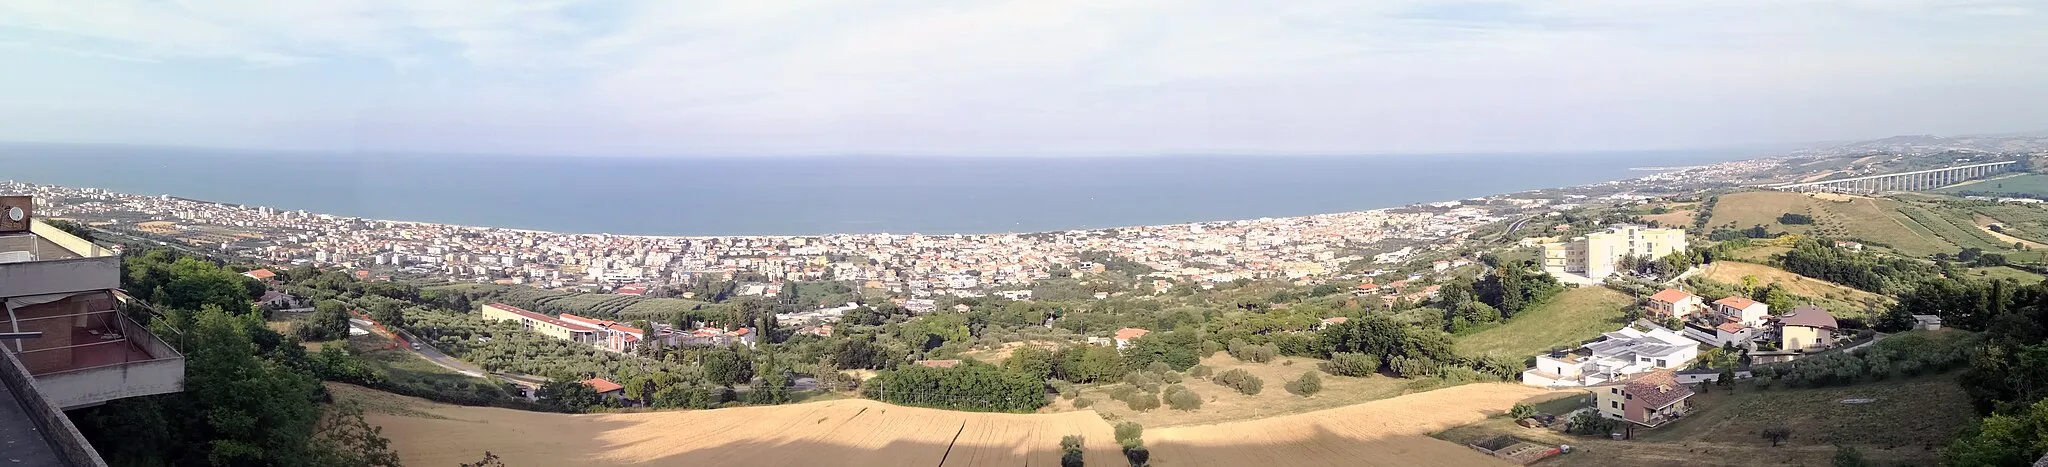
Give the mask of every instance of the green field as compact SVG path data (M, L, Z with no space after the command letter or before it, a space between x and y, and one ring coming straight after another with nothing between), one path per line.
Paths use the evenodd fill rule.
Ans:
M1910 379L1885 381L1827 388L1758 390L1745 383L1730 389L1715 387L1688 399L1694 410L1678 421L1659 428L1634 430L1634 440L1620 441L1521 427L1502 415L1440 432L1432 436L1462 444L1506 434L1539 444L1570 444L1575 452L1543 461L1543 465L1608 467L1670 464L1672 459L1713 459L1701 465L1830 465L1837 444L1855 446L1874 465L1933 465L1952 433L1974 421L1973 409L1951 375L1933 375ZM1793 435L1775 447L1758 435L1764 428L1788 427ZM1844 399L1875 399L1863 404L1843 404Z
M2045 276L2031 272L2007 267L1992 267L1990 268L1972 268L1968 270L1968 275L1982 278L2001 279L2012 279L2024 284L2031 284L2041 282Z
M1607 288L1595 286L1585 286L1566 290L1539 308L1520 314L1507 322L1456 336L1457 350L1464 355L1479 355L1492 354L1513 357L1527 357L1559 347L1573 345L1621 327L1624 308L1632 305L1632 298Z
M1948 187L1935 191L1942 193L1980 192L2006 194L2039 196L2048 197L2048 174L2023 174L2011 177L1987 180L1974 183Z
M1864 241L1908 257L1926 258L1938 254L1953 255L1965 248L1979 248L1991 253L1999 253L2016 262L2034 262L2048 259L2048 251L2037 249L2021 251L2013 249L2013 242L2048 240L2048 209L2032 206L1991 206L1964 202L1951 197L1917 194L1900 195L1894 198L1875 198L1840 195L1757 191L1726 194L1717 204L1709 224L1718 228L1762 225L1772 232L1784 232ZM1783 225L1776 221L1784 213L1805 213L1816 220L1812 225ZM2014 239L2003 238L1978 226L1992 221L2007 223ZM1742 256L1753 260L1760 255Z

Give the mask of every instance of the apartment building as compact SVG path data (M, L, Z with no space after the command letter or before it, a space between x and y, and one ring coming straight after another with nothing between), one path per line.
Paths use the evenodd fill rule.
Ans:
M1698 356L1700 343L1679 333L1645 321L1639 321L1613 332L1603 333L1602 339L1569 351L1560 351L1536 357L1536 367L1523 372L1523 384L1548 387L1592 386L1624 379L1634 374L1664 369L1683 368Z
M481 314L485 319L503 321L512 321L520 323L525 329L556 338L585 343L594 343L597 330L590 327L543 314L529 311L502 303L491 303L481 307Z
M1687 246L1683 229L1651 228L1634 225L1618 225L1607 230L1565 240L1541 244L1543 265L1545 271L1575 275L1597 281L1614 274L1624 258L1633 257L1656 259L1685 250Z

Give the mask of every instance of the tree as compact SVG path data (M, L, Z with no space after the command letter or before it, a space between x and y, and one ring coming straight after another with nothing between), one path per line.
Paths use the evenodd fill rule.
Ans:
M552 378L536 391L536 395L547 405L557 411L569 413L576 413L585 411L594 406L598 406L602 404L601 396L591 387L578 380L570 378Z
M1284 387L1288 392L1303 397L1308 397L1312 396L1320 391L1322 387L1320 378L1315 371L1304 372L1298 379L1286 383Z
M364 412L358 403L351 401L334 405L317 426L312 440L310 465L326 467L398 467L402 465L398 456L389 446L389 440L381 436L381 427L368 424L364 417Z
M1600 416L1596 410L1586 410L1578 413L1574 418L1567 422L1567 430L1576 434L1605 436L1612 432L1617 423L1613 420Z
M1837 451L1832 461L1833 467L1868 467L1871 465L1863 456L1860 452L1853 447L1844 445L1837 445Z
M1333 375L1357 377L1369 376L1377 372L1380 366L1380 361L1377 357L1360 353L1350 352L1339 352L1331 355L1328 361L1324 362L1321 366L1324 371Z
M1069 435L1063 437L1060 444L1062 454L1061 459L1061 467L1084 467L1084 454L1083 447L1085 443L1083 437L1079 435Z
M706 351L700 355L702 359L699 366L706 379L713 383L729 387L752 380L755 371L752 360L736 346Z
M485 451L482 460L475 463L464 463L459 465L459 467L507 467L498 456L488 451Z
M1793 432L1789 428L1781 427L1764 428L1760 433L1760 437L1768 440L1772 443L1772 447L1777 447L1781 441L1791 438Z
M1203 401L1198 394L1184 386L1176 384L1168 386L1163 392L1165 403L1170 407L1177 410L1190 411L1200 409Z
M1054 364L1054 352L1032 345L1022 345L1014 350L1008 359L1003 362L1002 367L1007 370L1030 376L1041 381L1050 378L1053 372Z
M1983 418L1977 426L1969 428L1954 440L1944 452L1949 465L2005 465L2024 466L2041 457L2048 448L2048 399L2033 404L2023 411L2010 414L1996 414Z
M1135 422L1126 421L1118 423L1114 426L1114 431L1115 437L1118 443L1123 446L1139 446L1143 445L1143 426Z
M1218 384L1232 388L1243 394L1250 395L1255 395L1262 391L1263 381L1259 378L1242 369L1232 369L1216 375L1212 380Z
M1508 413L1509 416L1514 419L1520 419L1532 416L1537 412L1534 407L1527 404L1518 403L1513 406Z

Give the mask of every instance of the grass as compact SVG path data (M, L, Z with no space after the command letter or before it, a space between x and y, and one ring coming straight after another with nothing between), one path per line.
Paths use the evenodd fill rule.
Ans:
M1604 287L1586 286L1566 290L1536 309L1527 311L1504 323L1456 336L1458 352L1467 355L1493 354L1514 357L1531 356L1557 347L1574 345L1620 327L1624 308L1633 304L1631 297Z
M1319 373L1324 388L1312 397L1305 398L1288 393L1283 387L1286 382L1299 378L1303 372L1314 371L1322 360L1300 357L1283 357L1268 363L1245 363L1220 352L1202 360L1203 364L1215 369L1217 373L1233 369L1242 369L1264 380L1262 391L1254 396L1241 394L1228 387L1204 380L1184 376L1182 384L1201 396L1204 405L1198 410L1180 411L1165 406L1145 412L1133 411L1123 402L1110 399L1111 390L1128 385L1121 383L1088 385L1082 389L1082 395L1095 403L1087 409L1095 410L1111 421L1135 421L1149 428L1220 423L1308 412L1345 406L1449 386L1438 379L1406 379L1377 375L1365 377L1346 377ZM1044 411L1057 412L1075 410L1068 399L1060 398Z
M1838 317L1862 317L1867 315L1870 304L1889 304L1891 299L1880 295L1818 279L1803 276L1765 265L1730 261L1720 261L1709 266L1701 273L1701 277L1718 282L1737 285L1743 284L1743 277L1756 276L1759 285L1780 284L1786 291L1810 299L1813 304L1821 307ZM1709 297L1710 301L1719 297Z
M1938 450L1956 430L1974 420L1968 400L1948 374L1827 388L1757 390L1744 383L1731 390L1717 387L1689 399L1695 411L1676 422L1654 429L1637 429L1635 440L1621 441L1570 435L1546 429L1523 428L1500 416L1434 434L1442 440L1465 443L1500 434L1511 434L1537 443L1573 445L1574 452L1545 462L1556 465L1621 466L1668 464L1673 459L1688 459L1708 465L1829 465L1837 444L1854 446L1876 465L1930 465L1939 459ZM1758 433L1772 427L1788 427L1794 435L1775 448ZM1854 398L1876 398L1869 404L1845 404L1840 401Z
M1957 193L1965 191L2007 194L2021 194L2039 196L2048 196L2048 174L2024 174L2021 175L1949 187L1935 191L1945 193Z
M1980 278L2001 279L2012 279L2024 284L2038 283L2044 280L2044 276L2032 272L2001 266L2002 267L1978 268L1970 268L1968 275L1976 276Z
M2003 224L2007 235L2039 243L2048 243L2048 207L2032 205L1996 204L1998 205L1979 205L1971 207L1977 215L1986 217L1989 221Z
M1787 213L1814 214L1812 207L1813 199L1803 194L1797 193L1765 191L1731 193L1721 196L1714 206L1712 215L1707 224L1709 229L1728 227L1737 229L1748 228L1754 225L1762 225L1774 232L1806 233L1811 229L1811 225L1786 225L1778 223L1779 216Z
M348 349L357 355L387 382L379 387L403 394L452 402L468 401L473 404L492 399L503 399L509 395L498 383L488 379L463 374L439 365L405 349L390 347L393 341L380 335L351 336L348 340Z

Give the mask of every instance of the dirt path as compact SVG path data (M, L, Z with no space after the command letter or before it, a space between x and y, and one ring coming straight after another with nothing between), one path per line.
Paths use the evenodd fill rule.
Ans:
M1557 391L1506 383L1465 385L1328 410L1251 421L1150 430L1145 435L1154 465L1165 467L1200 466L1464 466L1510 465L1459 444L1428 437L1430 433L1477 421L1510 408L1514 404Z
M2043 244L2019 238L2000 232L1991 230L1989 226L1993 224L2004 224L2003 222L1991 217L1979 214L1974 217L1974 223L1977 228L1994 237L2006 243L2017 243L2022 244L2030 248L2038 249L2043 248L2048 246Z

